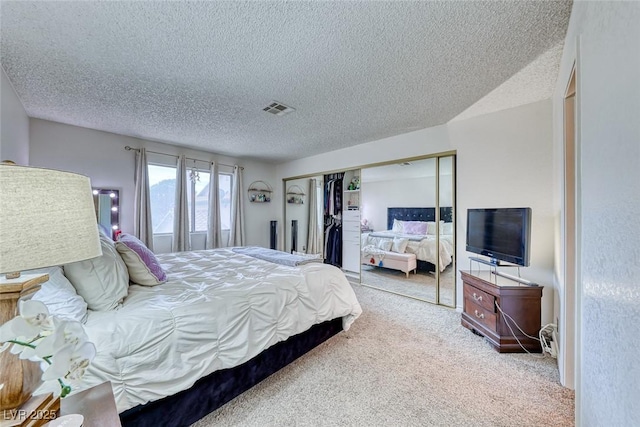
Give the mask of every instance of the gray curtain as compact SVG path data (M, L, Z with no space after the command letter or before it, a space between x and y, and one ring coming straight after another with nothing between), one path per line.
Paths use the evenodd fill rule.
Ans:
M207 228L206 249L212 249L222 247L222 238L220 216L219 183L218 168L216 162L212 162L210 166L210 173L209 196L208 202L209 204L208 229Z
M231 222L228 246L244 246L245 242L244 211L244 206L242 174L242 168L236 165L235 164L233 172L232 194L231 215Z
M150 201L150 191L146 151L146 148L141 148L137 151L136 158L135 183L134 198L134 233L149 249L153 251L153 232Z
M309 210L308 229L307 250L307 254L323 254L323 240L322 225L319 221L319 214L318 195L319 197L318 183L316 179L310 179L309 198Z
M176 175L175 202L174 211L173 236L172 252L179 252L190 250L190 243L189 220L188 212L187 185L186 171L187 171L185 155L180 155L178 159L178 163Z

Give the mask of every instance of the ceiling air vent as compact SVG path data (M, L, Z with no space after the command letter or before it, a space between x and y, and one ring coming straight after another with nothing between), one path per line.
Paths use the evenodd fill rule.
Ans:
M281 116L289 113L295 111L295 109L286 105L285 105L275 101L270 104L266 107L262 110L278 116Z

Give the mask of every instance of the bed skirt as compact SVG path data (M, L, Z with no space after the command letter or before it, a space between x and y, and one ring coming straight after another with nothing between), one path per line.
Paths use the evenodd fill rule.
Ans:
M292 362L342 330L342 318L336 318L313 326L308 330L276 344L239 366L214 372L200 379L189 389L165 398L129 409L120 414L121 423L124 427L133 426L145 427L170 426L188 426L212 412L280 369Z
M427 261L419 260L417 260L417 267L418 271L427 272L435 272L435 266L434 264Z

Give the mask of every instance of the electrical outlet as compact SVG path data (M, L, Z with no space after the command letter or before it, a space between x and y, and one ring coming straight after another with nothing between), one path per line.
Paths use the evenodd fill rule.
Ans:
M550 353L552 357L557 358L558 356L558 346L559 340L557 330L554 329L552 333L551 349Z

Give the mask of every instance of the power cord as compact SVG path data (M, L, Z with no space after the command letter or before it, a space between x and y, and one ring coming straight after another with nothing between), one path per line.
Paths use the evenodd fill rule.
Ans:
M541 345L544 351L548 353L553 357L558 357L557 352L557 345L555 346L552 345L553 341L553 333L557 328L556 324L551 323L543 326L539 332L539 336ZM552 338L550 341L548 337L543 334L548 331L549 329L550 331Z
M495 301L495 305L500 313L505 317L505 323L516 341L525 352L537 358L544 359L546 356L546 350L543 345L543 354L540 356L531 352L525 348L514 332L513 329L507 320L510 320L522 334L531 339L538 341L543 342L541 334L543 330L550 325L546 325L540 329L539 337L534 337L524 332L515 321L512 317L503 311L497 301Z

